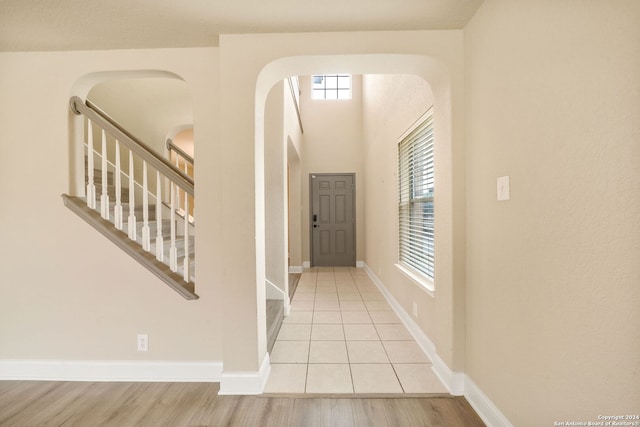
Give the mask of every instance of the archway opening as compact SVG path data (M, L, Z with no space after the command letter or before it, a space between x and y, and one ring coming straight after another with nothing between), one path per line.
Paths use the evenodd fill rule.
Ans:
M265 190L265 175L271 166L265 159L264 149L267 126L264 119L268 115L267 96L274 86L290 76L308 76L321 73L343 72L366 77L367 84L374 84L377 78L387 76L402 80L402 78L412 79L428 92L425 98L430 98L431 105L423 104L421 114L433 104L439 150L435 160L437 164L437 183L438 210L442 218L441 225L436 231L441 261L437 267L443 278L439 283L439 293L444 296L436 304L434 295L427 295L424 291L402 284L396 286L398 272L394 270L397 221L397 206L384 204L390 194L398 191L395 180L398 137L421 115L409 116L406 125L390 138L386 135L386 145L372 148L370 144L375 135L361 135L363 159L362 167L365 186L360 192L364 199L361 203L363 238L362 248L359 252L360 265L367 267L383 281L395 287L394 291L407 312L412 312L411 304L418 301L421 318L420 325L435 343L456 340L453 336L462 332L451 329L439 329L436 325L442 317L453 317L453 300L447 296L453 294L453 283L449 280L453 266L448 254L453 240L453 234L450 228L450 217L454 215L452 204L453 185L450 177L452 168L450 155L452 143L451 95L448 72L442 63L432 58L410 55L346 55L342 56L302 57L284 58L267 65L259 75L256 94L255 153L256 185L256 266L258 287L262 285L261 275L265 273L265 263L268 258L265 242L266 230L270 225L265 216L270 196ZM389 246L389 250L382 254L371 250L372 241L383 242ZM385 160L380 163L385 169L386 176L380 176L376 183L377 158ZM303 236L309 224L308 212L301 215L301 222L306 222L301 228ZM383 184L386 198L379 198L376 190ZM389 223L383 230L374 230L386 218ZM264 320L258 315L259 331L264 329ZM289 223L287 245L293 239ZM371 233L373 237L367 244L365 236ZM302 252L304 257L308 252L308 245ZM380 213L382 207L387 208L385 213ZM391 120L383 117L375 120ZM308 140L306 133L302 140ZM310 131L305 125L305 133Z

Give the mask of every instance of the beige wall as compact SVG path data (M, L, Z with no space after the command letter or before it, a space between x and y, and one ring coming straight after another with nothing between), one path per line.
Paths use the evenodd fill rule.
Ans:
M161 155L165 155L166 149L166 139L172 130L181 126L193 126L193 117L191 95L188 85L178 78L168 78L123 78L106 81L95 86L88 94L89 99L140 140Z
M0 359L99 360L221 360L219 291L209 272L216 267L220 252L202 243L219 235L217 224L206 219L213 217L216 188L207 189L211 203L203 197L197 208L202 220L198 220L198 260L211 260L198 263L198 301L187 302L63 206L60 195L70 190L70 130L71 114L67 106L77 81L86 74L105 70L168 70L183 77L193 95L193 107L198 155L202 165L196 178L200 182L211 181L210 168L205 166L213 156L216 124L217 58L217 49L160 49L156 50L44 53L0 53L0 106L0 192L3 202L0 211L0 253L2 277L0 283ZM136 352L136 334L149 333L150 352Z
M397 145L402 134L414 124L433 104L433 96L427 81L415 75L365 75L363 79L363 118L365 178L364 186L366 190L365 205L365 229L366 263L382 281L402 306L407 313L413 313L413 303L417 303L418 315L413 318L428 336L433 337L435 330L435 307L437 294L429 295L425 290L402 274L395 266L398 261L398 149Z
M597 421L597 415L637 414L640 400L640 136L640 3L636 1L529 1L487 0L465 30L465 43L468 227L467 297L467 373L515 426L553 425L553 421ZM496 177L506 175L511 179L511 201L496 202Z
M302 246L303 236L305 232L302 228L302 214L303 210L302 201L302 191L304 186L300 159L297 151L294 151L291 142L288 146L289 150L288 159L288 216L289 220L288 227L289 267L294 271L300 271L303 265Z
M301 112L305 133L305 152L302 162L302 232L303 241L302 250L304 262L310 262L311 254L309 228L310 207L309 192L309 174L314 173L355 173L356 260L364 260L364 171L362 135L362 76L352 76L352 100L311 100L311 82L309 76L300 77L301 95Z
M295 248L299 251L301 238L300 231L295 228L300 222L300 211L295 218L289 215L289 200L299 203L300 197L300 186L294 183L290 187L289 180L290 169L300 180L298 153L295 148L301 145L301 133L296 114L292 104L291 92L287 81L281 81L272 88L267 98L265 109L264 168L265 194L265 220L266 278L273 286L267 287L267 299L288 299L288 263L289 245L292 241ZM280 290L273 293L274 287Z
M288 246L289 266L298 269L302 268L303 259L302 252L302 243L304 232L302 228L302 217L303 213L302 200L302 191L304 186L302 172L302 166L301 159L303 155L303 134L296 110L296 106L290 89L286 87L284 99L284 112L285 126L287 138L286 144L287 154L288 197L287 210L288 217L287 238Z
M2 54L5 90L10 95L2 100L2 111L10 124L2 129L2 176L29 175L22 189L9 188L7 178L1 181L8 205L28 206L28 212L49 212L44 222L40 213L16 218L4 209L2 229L9 241L18 241L17 247L2 246L3 261L9 272L4 287L2 337L17 343L1 357L30 358L140 358L130 340L146 325L153 351L144 356L165 360L182 359L224 360L226 374L257 372L266 353L264 310L266 268L265 175L265 107L269 90L287 76L338 71L356 74L414 74L429 82L437 108L438 137L441 142L436 161L441 167L437 179L439 207L438 292L432 309L434 320L430 330L439 355L452 370L463 369L464 323L460 321L460 310L464 308L464 249L464 157L462 109L463 72L462 31L409 32L246 35L222 36L220 49L181 49L175 50ZM195 130L198 234L197 290L202 300L186 304L62 207L58 196L70 187L67 168L51 168L51 159L69 163L67 101L76 80L88 73L113 69L115 63L120 70L167 70L184 78L192 93ZM22 153L12 141L27 139L43 145L42 157L25 166L16 161ZM353 152L363 153L360 105L355 107L354 123L349 123L345 135L361 147ZM21 111L46 91L45 102L37 103L34 113L42 127L23 132L28 127ZM108 273L98 274L98 262L86 251L95 246L99 258L110 261ZM46 345L57 335L39 329L47 327L66 331L53 347ZM363 158L356 182L365 186ZM36 269L24 255L28 252L40 261ZM48 170L52 176L42 185L40 170ZM23 307L29 304L35 308L22 321ZM364 206L365 190L358 191L359 206ZM152 301L144 312L140 312L140 301ZM313 158L304 141L303 158ZM404 303L410 299L398 289L398 299ZM302 189L307 189L306 173L301 173ZM100 322L102 335L90 331ZM18 240L18 230L24 230L26 240ZM364 246L364 219L359 234ZM127 291L127 298L121 298L118 290ZM20 281L25 287L12 286Z
M265 256L264 107L270 87L289 75L336 71L421 76L431 87L438 128L436 195L438 201L436 298L431 300L396 276L391 249L378 249L370 236L359 251L406 309L414 299L420 303L418 321L436 345L437 352L453 371L463 370L516 426L550 425L556 420L595 419L598 414L637 412L640 357L640 221L640 120L640 4L636 1L528 1L487 0L463 32L449 31L253 35L222 36L220 49L173 49L47 53L0 53L0 114L4 121L0 131L0 222L2 279L0 286L0 359L169 360L225 360L225 371L256 372L265 353L264 300ZM195 125L198 234L197 302L186 302L63 207L59 196L71 188L68 101L76 82L86 74L107 70L165 70L183 77L191 92ZM395 225L375 228L396 214L369 212L369 208L390 209L395 154L385 142L410 123L387 106L387 128L366 118L359 142L367 141L358 181L366 233L395 244ZM395 86L405 92L413 77L379 77L382 86L368 94L375 97ZM511 176L512 200L498 203L495 199L496 177ZM416 90L405 114L413 115L430 96ZM135 334L149 333L150 353L135 352ZM365 96L364 111L377 114ZM374 193L376 185L385 188L384 194ZM355 141L359 131L346 129Z
M270 284L266 291L268 299L282 299L286 289L286 250L285 241L286 211L285 207L286 199L286 143L284 135L284 83L280 82L272 88L267 99L265 113L265 133L264 156L265 172L264 176L265 186L265 214L266 274L266 279L280 291L274 293Z

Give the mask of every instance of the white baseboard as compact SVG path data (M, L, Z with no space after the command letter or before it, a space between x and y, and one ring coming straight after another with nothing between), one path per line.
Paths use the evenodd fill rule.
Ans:
M513 427L513 425L504 415L471 379L469 376L465 375L464 385L465 393L465 397L469 403L487 426L504 427Z
M365 262L364 267L365 271L384 296L387 301L395 312L405 325L416 341L432 362L436 354L435 346L428 337L411 317L398 302L388 290L381 280L377 277L370 267Z
M387 301L404 324L427 356L435 365L434 361L439 358L436 352L436 348L434 344L413 319L404 309L393 296L382 282L368 265L364 262L364 270L385 297ZM448 385L446 381L444 385Z
M289 266L288 272L291 274L299 274L303 273L303 266Z
M270 365L269 354L267 353L263 360L259 371L223 371L220 380L220 395L256 395L262 393L266 385L270 371Z
M289 316L291 307L291 301L289 297L288 296L284 298L284 316L287 317Z
M364 261L356 261L356 267L359 268L364 268L365 265Z
M304 261L303 264L303 270L306 269L307 269L311 268L310 261Z
M453 372L443 360L442 360L436 353L432 359L433 363L433 370L436 375L445 385L451 394L455 396L463 396L465 393L465 374L460 372Z
M178 362L160 361L92 361L70 360L0 360L0 380L69 381L140 382L219 382L221 377L222 361L182 361Z
M391 294L369 266L364 262L364 269L372 280L383 294L395 312L413 336L417 343L431 360L433 365L432 369L453 396L464 396L488 427L513 427L511 423L473 381L464 372L453 372L438 355L435 346L413 319L404 309Z
M432 363L432 368L434 372L446 387L450 394L457 396L464 395L464 373L457 372L453 372L438 355L434 344L422 330L411 316L404 309L387 289L380 279L376 276L372 269L365 263L364 268L369 276L385 297L395 312L407 328Z

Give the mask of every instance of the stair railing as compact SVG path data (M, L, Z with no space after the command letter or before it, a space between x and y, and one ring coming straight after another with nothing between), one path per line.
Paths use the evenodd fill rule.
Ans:
M166 264L176 274L181 267L184 282L192 281L191 267L194 260L194 253L190 247L190 237L194 235L195 218L189 208L189 199L194 199L194 181L188 174L179 169L168 160L160 156L147 145L134 136L88 100L84 103L79 97L73 97L70 101L70 108L74 114L86 117L86 202L88 207L99 212L102 218L113 223L115 228L126 233L128 238L139 243L145 251L154 254L157 260ZM163 211L169 205L169 215L170 224L168 261L164 255L164 233L162 225ZM152 245L149 198L155 200L155 214L156 226L155 245ZM179 237L184 239L184 257L180 267L178 261L178 250L176 242ZM116 203L111 204L109 190L109 171L111 167L114 179L113 194ZM123 189L128 190L128 212L125 231L125 204L122 200ZM138 230L138 223L139 207L142 207L142 228ZM100 170L100 177L96 181L95 170ZM101 188L101 194L97 195L97 182ZM155 180L149 181L149 174L155 175ZM100 143L96 144L96 134L99 134ZM182 209L190 215L179 215ZM136 204L137 199L142 199L141 206ZM96 158L99 162L99 168L96 168ZM168 201L162 196L168 194Z
M194 160L192 156L191 156L183 150L170 139L167 139L166 143L167 149L170 154L170 158L172 151L176 156L180 158L191 166L195 165L194 164Z
M168 157L171 163L175 165L176 168L182 171L188 176L193 177L194 165L194 158L183 150L170 139L167 139L166 144L168 152ZM182 215L186 216L188 215L192 220L193 216L194 201L191 197L185 196L184 192L178 187L176 195L178 202L178 210ZM183 203L186 198L187 204Z

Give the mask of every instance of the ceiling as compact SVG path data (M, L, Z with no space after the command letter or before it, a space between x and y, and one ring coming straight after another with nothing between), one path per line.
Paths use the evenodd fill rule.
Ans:
M219 34L303 32L398 30L461 29L468 21L484 0L325 0L321 2L308 0L0 0L0 51L41 51L185 47L217 46Z

